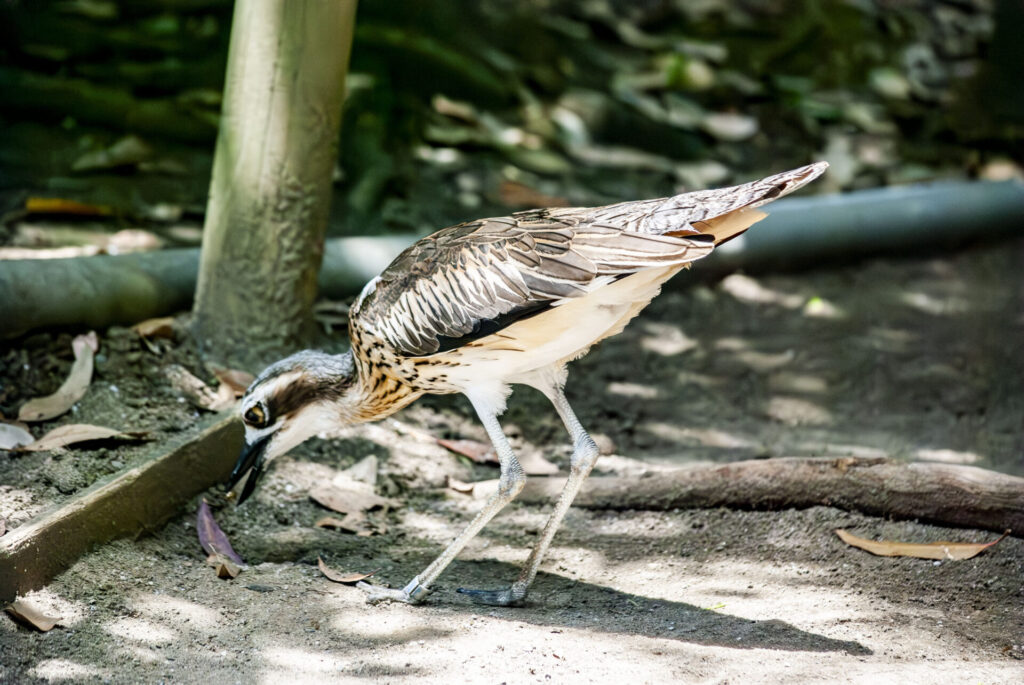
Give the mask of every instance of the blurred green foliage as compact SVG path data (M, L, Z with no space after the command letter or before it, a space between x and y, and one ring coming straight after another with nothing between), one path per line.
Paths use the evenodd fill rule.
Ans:
M363 0L359 7L331 232L371 233L392 229L426 230L478 215L500 213L547 201L593 204L740 181L824 157L834 165L821 190L838 190L941 177L985 174L988 163L1019 161L1024 118L1019 85L1021 6L1009 0L840 0L479 0ZM231 3L223 0L68 0L56 3L7 2L0 17L0 81L34 87L25 77L88 82L102 98L114 92L170 104L183 123L174 131L212 137L229 31ZM110 144L125 133L136 132L190 170L188 198L178 191L173 202L201 204L210 147L158 130L135 130L118 120L105 120L101 107L69 112L8 90L0 98L0 125L65 124L49 144L70 149L35 175L66 176L76 153ZM149 179L156 190L133 192L150 204L171 186ZM87 194L101 185L70 178L65 186ZM0 148L0 163L19 164L17 155ZM124 169L105 184L131 183ZM34 182L26 172L13 185Z

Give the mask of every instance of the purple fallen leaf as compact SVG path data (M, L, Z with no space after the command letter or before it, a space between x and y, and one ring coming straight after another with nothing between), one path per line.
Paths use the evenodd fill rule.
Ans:
M226 535L217 524L205 499L201 499L197 517L197 530L199 541L203 549L210 555L222 555L237 564L244 565L244 561L233 549Z

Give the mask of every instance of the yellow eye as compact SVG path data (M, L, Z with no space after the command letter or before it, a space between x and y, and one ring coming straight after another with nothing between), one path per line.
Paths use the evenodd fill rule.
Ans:
M263 427L266 423L266 416L263 408L259 405L255 405L246 411L243 417L245 422L256 427Z

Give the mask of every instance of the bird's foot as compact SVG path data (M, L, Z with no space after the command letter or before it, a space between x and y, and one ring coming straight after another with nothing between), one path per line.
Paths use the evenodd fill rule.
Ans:
M509 587L501 590L477 590L462 588L458 588L457 592L468 596L474 603L492 606L521 606L525 601L527 593L527 588L517 583Z
M430 593L430 590L420 584L417 576L402 590L381 587L364 582L357 583L356 587L365 592L367 603L374 604L391 601L409 604L417 604Z

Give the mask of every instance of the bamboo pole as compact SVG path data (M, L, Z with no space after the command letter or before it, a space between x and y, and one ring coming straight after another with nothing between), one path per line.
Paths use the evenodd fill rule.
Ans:
M331 178L336 160L345 79L355 20L356 0L239 0L235 5L223 108L214 161L194 308L194 332L205 357L236 367L256 369L285 350L299 345L310 330L329 207Z

